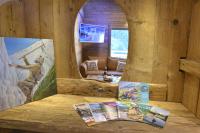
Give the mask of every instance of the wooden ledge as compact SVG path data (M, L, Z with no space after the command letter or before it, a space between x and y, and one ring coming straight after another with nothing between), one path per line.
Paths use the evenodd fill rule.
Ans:
M104 97L108 97L117 98L118 85L116 84L104 83L93 80L75 79L70 79L58 78L57 81L57 86L58 94L67 94L78 95L87 96ZM166 101L167 89L167 85L165 84L150 84L150 98L151 100L160 101Z
M190 74L198 77L199 79L200 77L200 62L192 61L194 60L181 59L180 62L180 70L181 70Z
M170 111L171 113L169 117L168 121L164 129L160 129L146 124L134 122L122 121L111 121L104 123L91 127L87 127L76 112L74 110L72 106L74 104L85 102L97 102L114 101L117 99L111 98L107 98L89 97L69 95L62 95L60 94L38 101L14 108L6 111L0 112L0 128L8 129L13 130L13 129L20 130L24 130L28 132L25 133L29 133L28 131L46 133L114 133L112 132L119 133L133 133L131 132L140 133L191 133L189 132L200 133L200 121L181 104L180 103L162 102L150 102L151 105L155 105L166 109Z

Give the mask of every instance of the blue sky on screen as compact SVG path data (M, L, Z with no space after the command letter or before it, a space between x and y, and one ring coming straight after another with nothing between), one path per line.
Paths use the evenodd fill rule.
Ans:
M41 39L26 38L13 38L5 37L4 40L5 44L7 49L8 55L12 55L13 54L29 47L36 42L40 40Z

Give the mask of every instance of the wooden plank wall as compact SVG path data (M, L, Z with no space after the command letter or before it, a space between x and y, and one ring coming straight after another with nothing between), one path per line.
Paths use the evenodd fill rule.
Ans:
M128 24L126 19L126 15L125 14L120 7L120 6L115 3L114 0L91 0L87 2L83 8L84 13L83 22L87 24L103 25L106 27L105 42L101 44L87 43L83 43L83 61L88 60L88 56L108 57L110 56L110 37L111 33L110 33L112 28L128 28Z
M168 86L168 101L180 102L182 98L184 73L179 71L179 59L182 57L186 57L189 26L190 22L191 11L193 0L115 0L123 9L127 15L128 24L129 24L130 39L128 59L126 69L123 76L123 80L134 81L140 81L158 84L164 84ZM57 78L80 78L75 56L74 39L74 26L77 13L86 0L14 0L1 6L0 11L0 36L30 37L49 38L54 39L56 58Z
M200 118L200 96L199 98L200 92L200 81L199 76L192 72L189 72L193 69L189 69L191 70L189 71L186 70L185 81L184 86L183 103L188 109L194 113ZM200 63L200 37L199 39L200 31L200 1L197 1L193 9L192 16L191 26L191 30L189 42L189 47L187 55L187 60L190 60L189 64L194 65L193 61L194 62L197 62L194 64L196 64ZM186 63L185 65L187 65ZM198 72L197 73L198 75Z

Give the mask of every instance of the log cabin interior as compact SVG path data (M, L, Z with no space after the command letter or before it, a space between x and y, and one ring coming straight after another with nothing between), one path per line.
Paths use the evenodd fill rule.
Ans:
M115 132L158 133L178 133L176 132L188 133L193 132L200 133L200 51L200 41L199 37L200 31L200 0L0 0L0 60L0 80L0 133L48 133L77 132L86 133L90 132L105 133ZM104 75L114 77L120 77L120 81L139 82L149 83L149 92L150 104L163 108L170 111L170 115L164 128L158 128L147 124L127 121L111 121L90 127L87 127L73 108L74 104L89 102L97 102L116 101L118 94L118 83L111 83L104 80ZM11 72L6 67L19 67L19 65L10 64L15 61L13 56L9 55L9 51L5 52L9 38L34 38L41 39L41 43L34 44L31 48L29 52L23 55L24 62L31 60L37 53L26 55L38 49L47 49L43 54L48 56L53 55L50 49L54 48L55 62L55 67L48 68L51 76L54 70L56 73L56 91L50 94L46 94L31 100L27 103L28 96L33 95L33 92L25 92L18 87L8 87L3 85L11 82L3 80L8 78L7 74ZM81 42L81 32L85 32L85 28L89 27L88 34L91 29L99 29L105 33L103 43L87 40L89 36L84 35ZM123 44L125 45L124 38L128 39L128 43L125 58L121 55L115 57L116 53L124 52L120 46L120 51L114 51L114 56L112 53L112 45ZM95 66L100 73L96 74L87 72L85 68L90 60L96 61ZM112 39L115 30L117 33L117 39L121 39L122 34L126 34L126 37L122 37L124 43L119 43L121 40ZM118 66L121 62L124 65L120 75L116 75ZM45 57L44 65L49 63L50 59ZM44 78L43 81L52 82L52 78ZM109 67L109 60L111 65L116 67L111 71ZM45 89L52 87L42 82ZM36 59L38 65L42 64ZM11 47L16 46L13 42ZM98 78L103 75L103 79ZM125 31L125 33L119 33Z

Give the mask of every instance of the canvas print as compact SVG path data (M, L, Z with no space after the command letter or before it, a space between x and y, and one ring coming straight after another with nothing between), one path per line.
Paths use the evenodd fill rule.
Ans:
M90 103L89 105L93 116L95 120L95 122L100 123L98 122L103 122L107 121L105 112L103 108L102 107L102 103Z
M149 85L147 83L133 82L120 81L119 84L119 92L118 97L120 101L130 102L141 103L148 103L149 101Z
M79 34L80 38L80 42L96 43L104 43L105 33L106 28L103 26L96 25L86 24L80 24L80 30L79 28L80 36Z
M41 99L51 95L56 94L56 79L55 66L54 49L53 40L47 39L20 38L1 37L0 40L0 110L4 110L12 107L27 103L32 101Z
M165 125L168 117L170 113L169 111L162 109L158 107L152 107L144 116L144 121L152 125L163 128Z
M84 122L89 126L95 125L95 120L93 116L88 103L82 103L74 105L74 108L84 121Z

